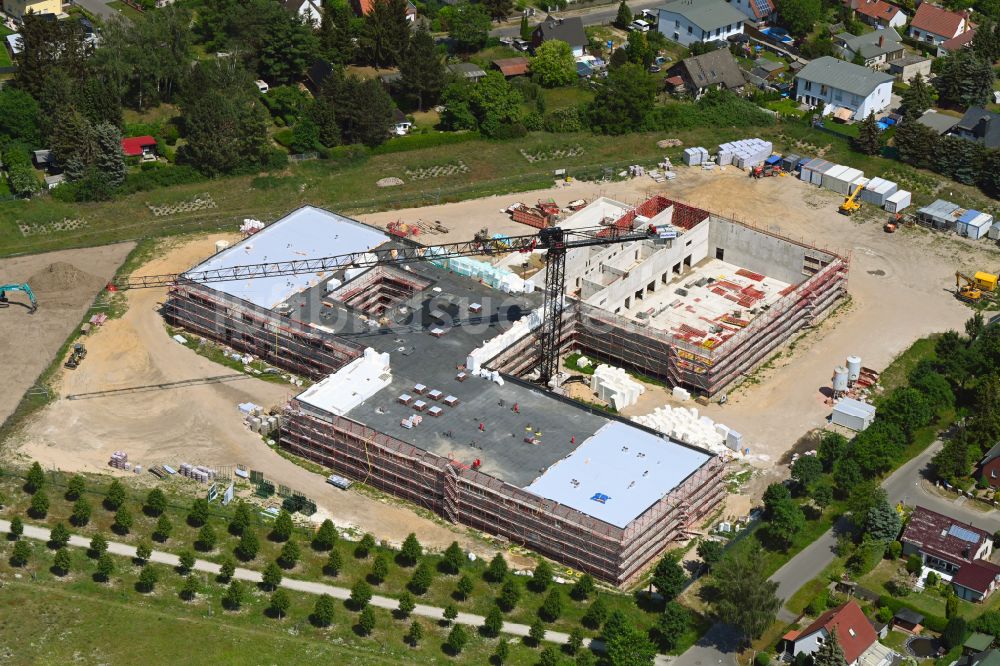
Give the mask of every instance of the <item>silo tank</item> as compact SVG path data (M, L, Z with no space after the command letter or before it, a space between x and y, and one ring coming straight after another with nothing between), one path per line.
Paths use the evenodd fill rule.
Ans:
M854 356L850 356L846 359L847 363L848 378L850 382L857 381L860 375L861 367L861 361L860 357Z
M848 389L848 370L843 367L839 366L835 368L833 378L833 390L836 392L846 392Z

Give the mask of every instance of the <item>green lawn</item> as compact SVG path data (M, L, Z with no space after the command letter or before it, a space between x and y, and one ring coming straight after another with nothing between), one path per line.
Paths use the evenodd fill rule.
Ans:
M0 39L3 43L0 43L0 67L9 67L13 65L13 63L6 39L6 37L14 32L6 27L5 25L0 24Z
M562 108L581 105L592 101L594 95L592 91L578 86L563 87L543 90L542 94L545 100L545 107L547 112Z
M145 492L132 494L126 503L134 518L134 524L127 534L114 534L111 528L114 514L101 505L109 480L105 477L89 478L86 497L94 508L89 525L74 528L69 521L73 503L63 497L68 476L53 474L48 477L47 494L51 504L48 514L42 521L28 517L26 513L30 498L21 488L23 480L16 476L0 476L0 491L9 499L0 515L7 519L20 514L27 522L44 523L50 526L62 521L74 533L90 537L99 531L109 539L134 544L149 540L158 518L145 515L141 509ZM452 604L462 611L485 615L493 605L500 586L483 579L486 562L479 560L467 563L462 572L474 581L474 591L468 599L462 600L454 595L459 576L442 573L436 568L441 559L440 555L424 555L435 572L434 582L428 592L418 598L418 602L441 607ZM360 558L355 555L356 542L341 538L336 546L342 556L343 567L337 576L326 575L323 568L329 554L311 549L311 531L298 529L292 538L301 545L302 557L295 567L287 572L287 576L309 580L319 580L347 587L369 575L375 553ZM186 521L192 493L203 494L205 487L185 479L173 477L160 484L171 502L165 513L173 525L173 531L166 543L150 542L155 549L179 553L186 549L194 550L199 528L189 526ZM219 539L213 551L196 553L199 558L218 561L231 554L239 539L226 531L231 509L214 504L209 521ZM610 610L622 610L634 625L646 630L655 622L656 613L639 609L631 595L604 588L601 593ZM376 593L392 597L400 594L405 588L414 569L395 563L395 551L377 546L375 552L383 552L390 560L389 573L384 582L375 587ZM563 614L547 628L569 632L578 625L591 601L579 602L570 599L567 586L563 586ZM522 596L516 607L506 615L506 620L532 624L546 594L531 592L522 585ZM260 536L261 548L257 557L243 566L259 570L276 559L282 545L267 538L269 522L259 518L255 527ZM688 644L693 643L705 628L698 624L687 636Z
M356 632L358 614L337 603L333 624L325 628L314 627L309 620L316 596L290 591L291 605L285 618L274 619L265 614L270 594L247 584L247 598L238 611L227 610L221 603L225 585L199 573L200 589L197 598L189 603L178 598L183 576L166 566L152 565L160 579L151 594L135 590L139 567L124 558L115 558L116 572L108 583L95 582L91 577L96 567L81 549L70 549L72 560L70 574L62 578L50 571L53 555L42 543L30 542L32 553L26 569L14 570L7 562L14 545L5 540L0 545L0 574L4 581L4 603L0 605L0 644L4 645L5 664L58 664L73 663L134 664L140 652L143 663L192 665L314 663L372 665L486 663L499 639L482 638L470 627L471 640L458 658L447 655L442 646L449 630L430 620L420 619L425 639L414 649L401 640L413 619L396 619L387 611L375 609L376 625L372 635L363 637ZM540 649L513 642L509 664L526 665L536 663Z
M125 17L132 19L139 17L143 13L119 0L113 0L107 5L121 12Z

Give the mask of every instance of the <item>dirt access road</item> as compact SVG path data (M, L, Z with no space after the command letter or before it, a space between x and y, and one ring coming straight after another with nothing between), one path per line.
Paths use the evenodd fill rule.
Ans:
M0 309L0 368L4 369L3 389L0 393L0 424L10 416L26 391L31 387L90 307L133 247L129 242L115 245L79 250L69 250L0 260L0 284L27 282L37 297L39 308L33 315L28 313L26 296L20 292L7 293L11 305Z
M841 215L836 210L843 197L788 177L753 180L736 168L710 171L680 166L677 179L656 185L647 177L614 183L575 183L546 190L363 216L364 221L381 226L395 220L441 221L450 233L418 235L419 241L430 244L470 239L484 225L491 233L524 234L533 230L511 220L500 211L515 201L530 203L551 197L561 206L576 198L591 200L601 195L634 204L657 192L851 257L850 302L819 327L803 336L790 351L787 345L780 358L730 395L727 405L702 408L703 413L741 432L752 453L747 461L762 469L772 469L806 431L826 425L830 410L820 390L829 386L833 368L844 363L847 355L859 355L865 365L880 370L917 339L931 333L961 328L973 312L957 301L950 291L955 270L994 270L1000 262L996 246L990 241L975 242L919 229L904 229L891 236L880 228L886 214L879 212L874 221L860 222ZM667 392L653 389L643 396L641 404L627 413L646 413L671 400Z
M492 553L483 543L393 503L379 501L359 493L338 491L325 483L324 477L306 470L279 456L244 426L236 404L249 401L266 407L284 404L298 389L253 378L218 384L205 384L143 393L70 400L68 395L225 375L230 371L170 339L158 310L166 294L164 289L144 289L127 292L128 310L121 319L110 321L88 339L88 356L77 370L64 372L59 390L60 398L46 408L14 440L24 457L61 470L124 475L141 484L153 483L153 476L144 473L140 479L107 466L112 451L125 450L130 460L146 467L162 462L177 467L182 462L219 466L241 464L264 472L268 479L299 491L316 501L321 509L314 518L331 517L340 527L357 527L397 545L410 533L415 531L423 544L442 549L455 540L485 556ZM189 268L214 252L214 242L224 236L215 235L177 244L139 270L145 273L175 272ZM204 490L191 481L191 492Z

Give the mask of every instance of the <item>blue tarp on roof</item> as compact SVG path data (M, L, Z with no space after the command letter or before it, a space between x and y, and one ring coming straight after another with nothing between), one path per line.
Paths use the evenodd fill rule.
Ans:
M963 223L970 223L976 220L982 213L976 210L968 209L963 215L958 218L958 222Z

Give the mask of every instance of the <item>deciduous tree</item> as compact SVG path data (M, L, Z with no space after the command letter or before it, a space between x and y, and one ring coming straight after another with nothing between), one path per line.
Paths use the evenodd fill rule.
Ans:
M474 52L482 48L486 43L491 24L491 18L484 5L462 2L453 6L453 12L449 24L449 35L453 41L456 50L465 53Z
M163 491L158 488L153 488L147 495L143 510L149 515L154 516L158 516L166 510L167 506L167 499Z
M325 627L332 624L335 612L335 602L332 596L323 593L316 601L313 612L310 619L314 625L321 627Z
M35 460L30 467L26 475L25 490L30 493L35 493L43 488L45 484L45 475L39 463Z
M626 64L613 70L608 77L598 86L593 103L589 107L588 113L592 127L596 132L613 135L622 134L641 129L654 105L656 88L652 79L640 65Z
M440 567L443 572L455 575L459 572L465 561L465 555L458 543L453 541L444 552Z
M290 537L294 526L292 520L291 516L288 511L282 509L276 518L270 533L270 538L275 541L280 542L286 542Z
M719 620L734 625L746 640L758 639L774 619L781 603L776 594L778 584L768 580L765 570L763 549L753 540L746 540L744 544L734 549L717 564L712 574L713 589L717 596L712 603L712 609Z
M196 598L199 587L197 578L192 573L185 577L185 578L179 593L180 598L185 601L190 601Z
M97 563L96 577L99 582L107 582L114 573L115 568L113 557L107 553L102 553L99 557Z
M68 482L65 498L70 501L74 501L80 498L85 490L85 479L79 475L74 475ZM0 92L0 109L2 109L4 96L8 91L6 89ZM3 120L0 120L0 133L4 133L2 127ZM21 91L12 90L8 92L14 92L24 94Z
M430 566L425 562L421 562L414 571L407 588L416 595L423 595L429 589L433 576Z
M415 648L419 643L423 636L423 630L421 625L417 620L413 620L404 638L404 642Z
M365 607L370 601L373 595L372 587L365 580L359 580L351 589L350 601L354 608L359 610Z
M70 572L72 562L70 554L66 547L61 547L55 554L53 562L53 568L57 571L59 576L64 576Z
M338 537L336 529L333 523L330 519L324 520L314 537L312 544L314 549L322 551L327 551L332 549L336 544Z
M80 527L84 526L88 524L92 513L92 508L89 502L85 498L81 497L75 501L70 519L71 523L75 526Z
M804 36L811 32L815 23L822 17L822 5L820 0L778 0L777 8L782 24L794 35L800 37Z
M148 564L144 564L139 575L137 585L140 592L149 593L153 591L159 578L156 570Z
M244 601L246 594L243 584L238 580L231 580L222 600L223 605L227 610L236 611L240 609Z
M152 535L154 539L161 543L167 541L172 533L173 527L172 523L168 517L164 514L159 517Z
M11 566L18 567L23 567L27 564L32 552L30 544L25 540L18 540L14 545L11 556L9 560Z
M487 567L486 576L490 582L497 583L503 581L506 577L509 569L505 559L501 553L497 553L492 559Z
M48 512L49 506L49 501L46 492L40 488L33 495L30 503L28 512L31 517L38 519L45 518Z
M209 514L209 508L207 500L200 498L194 501L187 517L188 523L195 527L199 527L207 522Z
M668 602L674 600L683 588L687 578L676 554L667 552L660 560L654 568L650 582L660 595Z
M217 541L217 536L215 531L210 523L205 523L200 529L195 542L195 547L204 552L209 552L215 548Z
M282 589L276 589L271 595L269 602L269 609L272 615L281 620L286 615L290 605L290 598L286 591Z
M133 524L133 516L127 506L121 506L117 511L115 515L114 521L112 526L115 531L120 534L128 534Z
M621 0L613 24L616 27L621 30L626 30L633 19L633 15L625 0Z
M49 544L52 549L59 549L65 547L68 543L70 538L70 534L68 530L62 522L57 522L50 532Z
M266 590L276 590L281 583L283 576L282 570L275 562L271 562L266 566L262 572L262 583Z
M533 81L544 87L550 88L568 85L577 79L576 65L571 48L567 42L559 40L548 40L535 49L535 56L531 58L530 67Z

